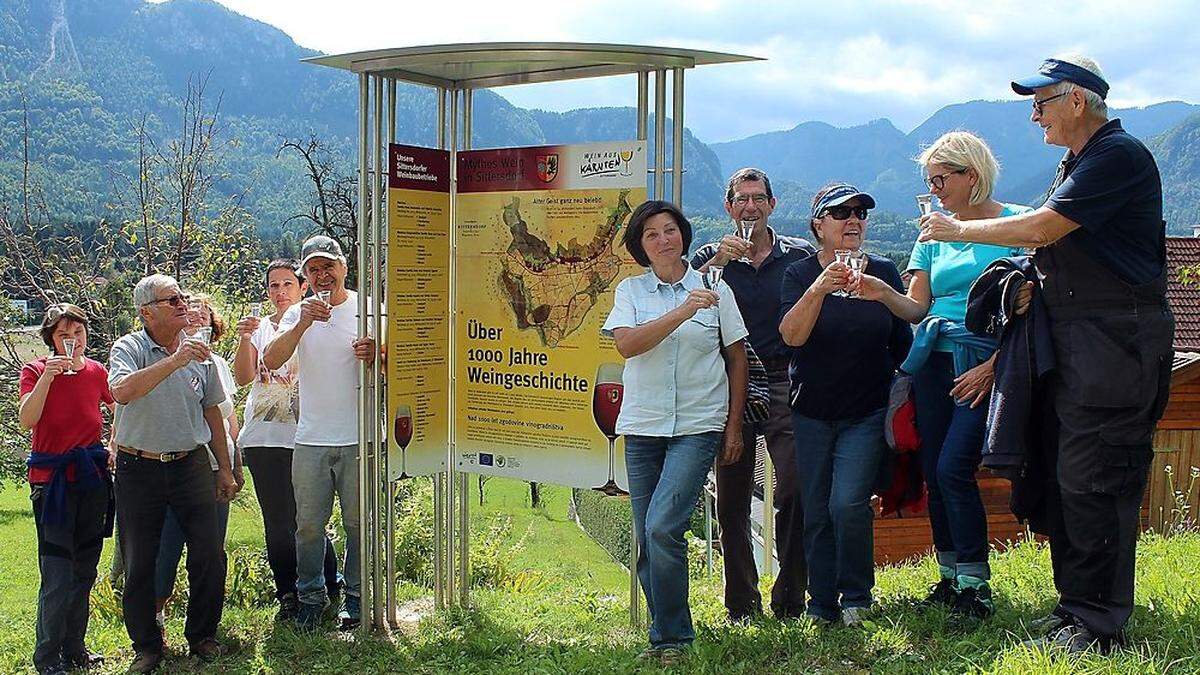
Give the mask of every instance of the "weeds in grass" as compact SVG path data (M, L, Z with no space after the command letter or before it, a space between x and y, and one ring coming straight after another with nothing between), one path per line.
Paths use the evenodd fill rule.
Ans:
M1168 535L1197 530L1197 521L1191 506L1194 491L1197 486L1197 480L1200 476L1200 467L1192 466L1187 477L1188 481L1186 489L1177 488L1175 481L1175 473L1172 465L1168 464L1163 468L1167 476L1168 486L1172 499L1170 515L1164 523L1164 533Z

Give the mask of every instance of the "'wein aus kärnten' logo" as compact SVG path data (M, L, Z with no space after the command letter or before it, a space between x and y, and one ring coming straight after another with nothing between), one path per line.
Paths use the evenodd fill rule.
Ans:
M629 163L633 157L633 149L628 150L593 152L584 153L582 162L579 167L579 174L582 178L615 176L619 175L626 176L630 175Z

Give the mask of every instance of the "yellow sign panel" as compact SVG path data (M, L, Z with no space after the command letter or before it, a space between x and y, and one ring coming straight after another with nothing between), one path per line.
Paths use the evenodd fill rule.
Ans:
M450 375L448 347L450 343L450 229L449 152L401 145L389 146L388 237L388 389L389 452L395 478L444 472L450 440Z
M624 463L613 428L621 400L620 359L611 340L600 334L617 285L624 277L643 272L619 243L631 213L645 198L645 142L625 142L461 152L458 156L455 269L456 314L454 342L455 442L460 470L585 487L602 487L614 493L625 483Z

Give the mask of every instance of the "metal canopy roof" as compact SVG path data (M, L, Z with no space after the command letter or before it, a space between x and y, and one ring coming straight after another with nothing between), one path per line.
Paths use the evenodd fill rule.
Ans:
M698 50L647 46L583 43L498 42L420 46L368 51L307 58L306 62L362 73L392 77L405 81L450 89L476 89L603 76L620 75L665 68L690 68L701 65L763 60L757 57Z

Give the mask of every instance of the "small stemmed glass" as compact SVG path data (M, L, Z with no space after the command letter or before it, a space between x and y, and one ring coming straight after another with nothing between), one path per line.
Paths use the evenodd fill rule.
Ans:
M67 369L62 372L63 375L75 375L78 373L73 368L75 360L74 357L77 344L77 340L74 338L64 338L62 342L65 354L68 357L69 361Z

